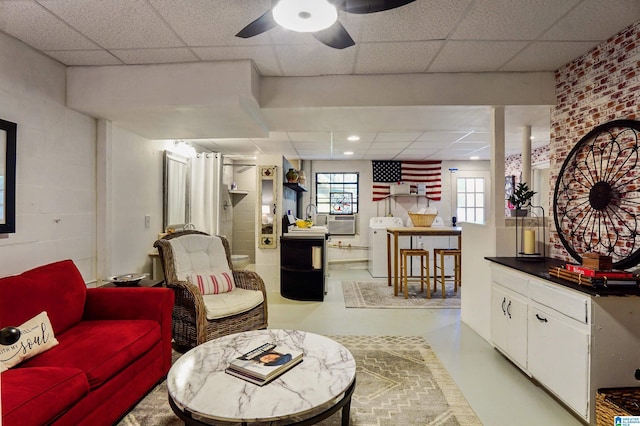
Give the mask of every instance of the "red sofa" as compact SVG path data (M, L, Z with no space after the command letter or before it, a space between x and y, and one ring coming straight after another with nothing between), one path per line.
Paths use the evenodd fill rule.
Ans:
M0 374L0 385L2 426L52 425L111 425L126 413L168 372L171 362L171 315L175 296L169 288L87 288L79 271L70 259L36 268L15 276L0 278L0 327L19 326L43 311L47 312L58 345Z

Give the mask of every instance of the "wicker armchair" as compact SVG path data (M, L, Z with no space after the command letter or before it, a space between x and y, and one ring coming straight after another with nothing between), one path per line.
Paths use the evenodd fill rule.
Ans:
M233 333L267 328L268 322L267 297L265 286L260 276L256 272L241 270L232 270L236 287L244 289L261 291L263 295L263 302L247 311L220 318L208 319L203 296L197 286L183 280L178 280L178 273L174 253L170 240L178 238L193 239L193 235L209 235L199 231L188 230L169 234L154 243L154 247L158 249L165 277L166 286L173 289L175 294L175 302L173 312L173 337L176 347L182 350L194 347L209 340ZM232 266L229 244L225 237L220 237L225 251L228 265L231 270Z

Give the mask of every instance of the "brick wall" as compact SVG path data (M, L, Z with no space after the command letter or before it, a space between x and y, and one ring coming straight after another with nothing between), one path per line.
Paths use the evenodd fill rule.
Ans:
M557 102L551 116L550 172L552 199L556 181L564 160L570 151L582 137L595 127L616 119L629 119L640 120L640 31L640 22L637 22L610 39L560 69L556 73L556 90ZM569 260L571 259L559 240L554 226L550 234L550 256Z

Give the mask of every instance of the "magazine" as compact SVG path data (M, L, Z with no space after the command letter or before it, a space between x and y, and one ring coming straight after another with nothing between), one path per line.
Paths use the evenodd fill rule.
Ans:
M226 370L227 373L259 385L262 385L269 382L302 361L303 357L302 351L292 349L284 346L271 343L265 343L246 353L239 357L232 360Z

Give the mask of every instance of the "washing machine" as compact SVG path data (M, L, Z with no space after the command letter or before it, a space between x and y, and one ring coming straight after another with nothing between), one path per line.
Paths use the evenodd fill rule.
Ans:
M369 237L368 241L369 247L368 254L368 269L371 276L376 278L381 277L387 277L387 244L386 229L396 227L404 227L402 219L398 217L371 217L369 224Z

